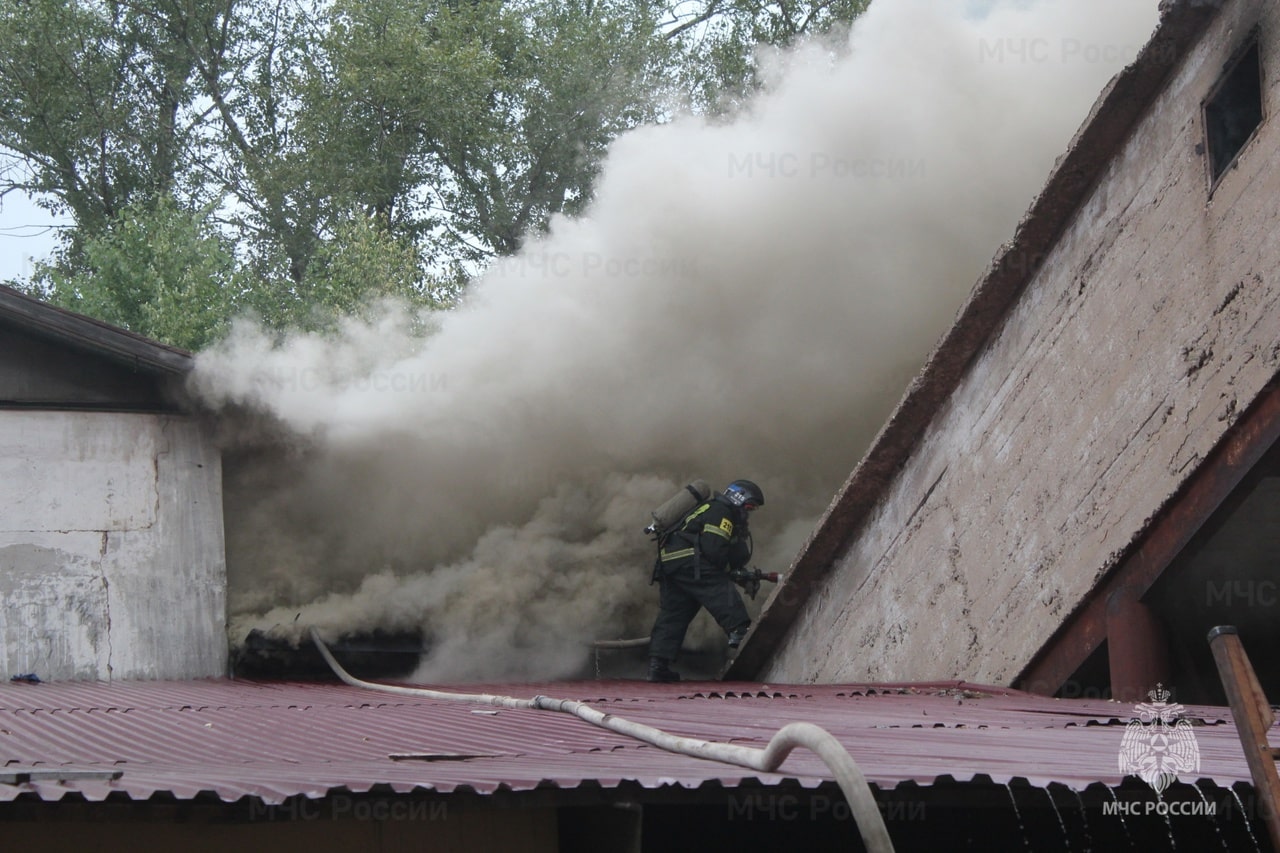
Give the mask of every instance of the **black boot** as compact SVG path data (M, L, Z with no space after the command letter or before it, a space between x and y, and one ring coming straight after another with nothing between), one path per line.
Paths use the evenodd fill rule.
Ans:
M659 683L668 683L680 681L680 674L669 668L669 661L663 658L651 657L649 662L648 681Z
M728 647L731 649L737 649L748 632L751 623L748 624L735 629L728 634Z

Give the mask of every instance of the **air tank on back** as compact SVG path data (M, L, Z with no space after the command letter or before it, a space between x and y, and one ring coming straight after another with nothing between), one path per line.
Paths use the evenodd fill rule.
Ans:
M686 515L701 503L711 497L712 489L706 481L696 478L651 513L652 523L643 531L650 534L658 534L677 523Z

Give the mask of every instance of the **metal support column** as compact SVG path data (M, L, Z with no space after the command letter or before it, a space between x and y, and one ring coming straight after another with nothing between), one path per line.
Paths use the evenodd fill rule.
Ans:
M1170 669L1167 639L1162 625L1148 606L1138 600L1136 591L1123 586L1109 597L1106 618L1107 645L1112 697L1117 701L1132 703L1146 700L1148 692L1156 687L1157 683L1169 684Z

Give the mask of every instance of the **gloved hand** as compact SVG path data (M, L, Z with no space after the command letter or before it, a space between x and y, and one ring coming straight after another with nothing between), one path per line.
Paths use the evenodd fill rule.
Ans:
M753 601L759 591L761 580L761 573L757 570L753 572L746 569L740 569L733 571L730 575L731 579L743 589L750 597Z

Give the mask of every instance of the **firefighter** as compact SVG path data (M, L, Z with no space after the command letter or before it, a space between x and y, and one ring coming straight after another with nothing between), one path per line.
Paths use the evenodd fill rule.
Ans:
M655 575L660 587L660 609L651 632L648 680L652 682L676 682L681 678L670 666L677 656L688 627L701 608L705 608L727 634L729 647L737 649L752 622L729 572L744 569L751 556L751 541L747 516L764 503L762 490L749 480L736 480L688 513L678 528L665 539L660 550Z

